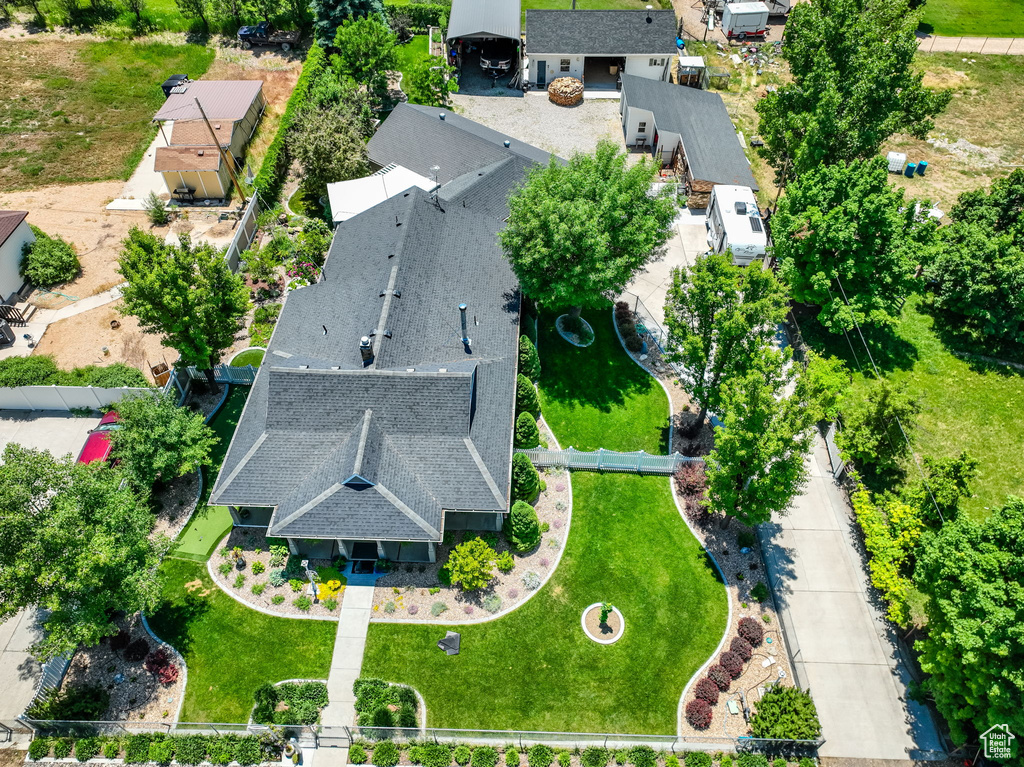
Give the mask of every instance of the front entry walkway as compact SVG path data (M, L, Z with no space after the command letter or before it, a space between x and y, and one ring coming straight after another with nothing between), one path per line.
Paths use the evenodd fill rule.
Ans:
M942 745L928 708L907 699L910 671L900 655L893 632L870 600L870 588L854 534L854 524L843 494L834 483L824 441L818 436L808 460L810 479L803 493L795 499L789 514L778 523L761 526L760 531L768 571L793 660L797 685L811 690L826 743L818 750L822 757L899 760L936 758L942 755Z
M327 726L345 726L354 724L355 716L353 686L361 671L367 633L373 602L374 587L376 576L351 574L345 590L327 685L329 703L322 713L321 722Z

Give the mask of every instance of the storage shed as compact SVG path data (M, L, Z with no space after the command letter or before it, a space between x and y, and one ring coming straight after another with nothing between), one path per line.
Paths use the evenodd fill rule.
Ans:
M20 288L23 282L19 272L24 246L35 241L35 237L26 219L28 213L24 211L0 211L0 304L10 301Z

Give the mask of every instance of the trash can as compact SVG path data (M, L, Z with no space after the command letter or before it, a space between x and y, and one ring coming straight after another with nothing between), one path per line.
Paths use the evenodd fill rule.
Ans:
M904 174L907 178L911 178L915 175L916 163L911 162L906 165L904 172Z
M917 164L916 173L920 176L924 176L926 170L928 166L928 161L921 161Z

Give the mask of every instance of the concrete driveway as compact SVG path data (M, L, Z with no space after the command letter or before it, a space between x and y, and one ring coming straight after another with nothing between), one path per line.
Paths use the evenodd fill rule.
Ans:
M0 720L11 720L21 715L34 696L40 675L40 665L28 652L29 647L41 638L41 630L36 609L23 610L0 625L0 689L3 693L0 697Z
M0 410L0 452L10 443L16 443L29 448L49 450L54 456L61 456L69 453L76 457L84 444L89 430L96 427L100 417L76 417L67 412L55 411Z
M944 750L928 708L907 699L910 670L899 654L895 635L872 601L877 598L868 580L856 541L853 518L843 495L833 480L824 441L817 437L808 464L810 479L803 493L795 500L789 514L776 524L762 525L759 531L772 587L794 663L794 675L799 686L811 689L826 741L819 753L825 757L898 760L938 758Z

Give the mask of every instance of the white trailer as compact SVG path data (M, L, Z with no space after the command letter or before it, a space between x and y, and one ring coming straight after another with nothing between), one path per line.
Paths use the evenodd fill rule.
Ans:
M741 42L753 37L763 37L767 34L769 10L767 5L762 2L737 2L724 5L722 16L722 27L723 31L729 39L735 39Z
M714 252L721 253L731 251L733 265L746 266L765 255L767 244L767 235L752 188L743 186L715 185L712 189L710 201L706 214L711 248Z

